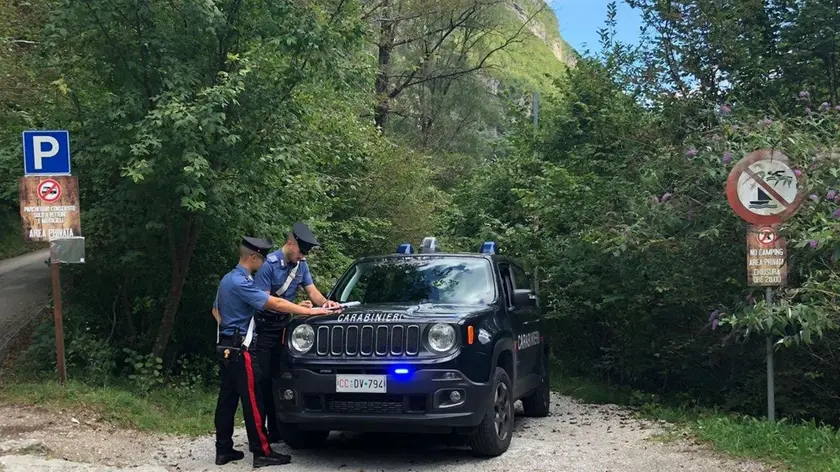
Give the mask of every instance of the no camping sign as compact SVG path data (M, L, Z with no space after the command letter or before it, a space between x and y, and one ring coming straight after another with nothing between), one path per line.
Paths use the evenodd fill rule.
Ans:
M800 206L805 196L801 178L793 169L787 156L780 151L761 149L748 154L734 166L729 175L726 188L727 200L736 214L750 224L747 235L747 256L748 286L780 286L785 284L787 276L786 255L786 239L778 233L780 224L793 216Z

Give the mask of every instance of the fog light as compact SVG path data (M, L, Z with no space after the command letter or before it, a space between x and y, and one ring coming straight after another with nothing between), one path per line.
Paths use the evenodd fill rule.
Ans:
M460 392L456 391L452 391L450 394L449 399L450 397L451 402L456 403L460 401L462 397Z
M292 400L294 397L294 393L292 390L288 389L284 391L284 399L288 401Z
M436 379L441 380L456 380L461 379L461 374L460 376L457 372L451 371L447 371L440 374L436 377Z

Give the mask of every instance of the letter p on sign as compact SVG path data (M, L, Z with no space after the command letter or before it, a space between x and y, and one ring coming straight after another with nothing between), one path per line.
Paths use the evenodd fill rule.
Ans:
M25 175L70 175L71 171L70 162L69 131L23 131L23 151Z

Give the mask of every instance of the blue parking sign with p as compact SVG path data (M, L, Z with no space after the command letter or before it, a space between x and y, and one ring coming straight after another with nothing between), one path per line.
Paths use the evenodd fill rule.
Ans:
M69 132L61 130L49 131L23 131L24 175L71 175L69 141Z

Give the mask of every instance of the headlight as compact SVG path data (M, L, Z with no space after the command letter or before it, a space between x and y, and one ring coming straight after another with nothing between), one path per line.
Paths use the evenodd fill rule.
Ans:
M302 324L295 328L292 333L290 343L291 347L296 351L300 353L305 353L309 351L314 344L315 340L315 333L313 328L307 324Z
M431 348L438 352L444 352L450 350L455 344L455 340L456 334L454 328L446 324L435 324L430 328L428 335L428 341Z

